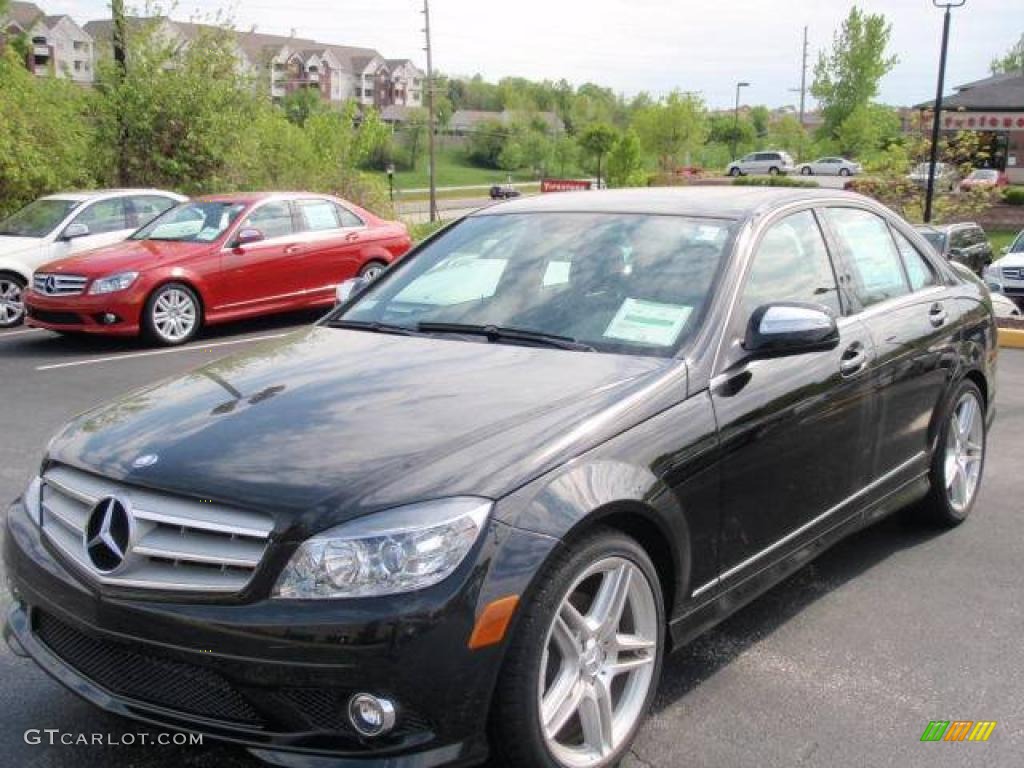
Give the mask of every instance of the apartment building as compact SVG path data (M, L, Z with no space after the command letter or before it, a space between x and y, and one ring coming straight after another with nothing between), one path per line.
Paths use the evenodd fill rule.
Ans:
M0 17L0 32L9 39L23 37L26 43L26 66L38 76L58 76L89 85L94 79L94 42L92 37L68 15L47 15L36 4L25 2L11 2L4 17Z

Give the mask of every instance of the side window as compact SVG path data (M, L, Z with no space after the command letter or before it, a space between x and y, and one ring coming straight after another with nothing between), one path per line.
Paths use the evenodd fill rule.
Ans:
M335 205L338 217L342 227L362 227L366 225L358 216L343 206Z
M880 217L870 212L851 208L828 208L825 213L852 270L854 289L861 304L865 307L910 293L900 258L886 222Z
M120 198L103 200L88 206L74 221L86 225L90 234L103 234L133 228L127 219L124 199Z
M959 229L952 232L950 236L950 249L962 249L971 246L969 230L963 229Z
M918 291L924 288L937 285L938 279L932 267L907 238L897 231L893 230L893 234L899 252L901 256L909 278L912 291Z
M304 200L297 203L301 216L304 231L325 231L338 229L340 226L337 208L331 201L322 200Z
M812 211L805 211L789 216L773 225L766 231L756 249L741 299L742 322L746 322L756 308L766 303L787 301L823 304L838 315L841 311L837 282L821 231Z
M261 206L247 216L240 228L254 228L260 230L266 239L288 236L295 232L290 203L285 202L271 202Z
M161 196L147 195L128 198L129 222L132 227L140 228L176 204L174 200Z

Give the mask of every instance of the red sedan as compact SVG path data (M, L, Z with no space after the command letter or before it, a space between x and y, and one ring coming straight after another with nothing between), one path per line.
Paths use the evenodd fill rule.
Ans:
M132 336L144 332L161 344L178 345L189 340L204 326L255 316L332 305L337 284L357 275L373 278L410 249L411 240L403 224L383 220L348 202L325 195L292 193L209 196L177 205L123 242L40 266L25 297L28 325L58 331Z

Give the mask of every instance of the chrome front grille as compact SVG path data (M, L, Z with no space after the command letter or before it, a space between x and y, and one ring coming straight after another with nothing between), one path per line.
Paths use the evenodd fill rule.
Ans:
M263 556L274 523L269 516L128 486L64 466L55 466L43 475L42 498L42 530L49 541L98 581L114 585L156 589L231 593L239 591L247 584ZM102 573L93 563L86 548L86 531L92 511L102 502L111 498L119 500L129 512L131 532L122 565L111 573Z
M1003 267L1001 270L1002 277L1006 279L1016 280L1020 280L1024 279L1024 268L1018 267Z
M38 293L45 295L78 295L83 292L88 279L87 277L75 275L36 273L33 277L33 289Z

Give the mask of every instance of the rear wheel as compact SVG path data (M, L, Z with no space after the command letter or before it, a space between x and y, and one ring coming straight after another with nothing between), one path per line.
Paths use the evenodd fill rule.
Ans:
M20 276L5 273L0 275L0 328L8 328L20 325L23 321L25 313L23 294L26 283Z
M813 171L812 170L809 166L804 166L801 170L801 174L807 176L808 176L812 175Z
M738 167L734 167L729 170L729 176L733 177L737 177L741 175L741 171Z
M958 388L945 415L931 466L929 495L920 504L917 511L927 521L941 526L952 527L963 523L973 508L983 473L986 442L986 426L984 399L978 387L967 379Z
M851 174L850 173L849 169L845 168L840 168L839 173L840 176L848 176Z
M609 529L597 529L550 564L539 590L523 607L496 693L491 724L493 743L508 765L523 768L603 768L614 765L626 754L652 702L660 672L664 642L664 609L658 576L646 552L632 539Z
M198 333L202 320L202 311L198 297L190 287L181 283L169 283L158 288L149 298L144 309L143 322L145 329L149 336L159 343L168 346L176 346L186 343Z
M779 168L773 166L769 170L769 175L774 176L778 176L780 172Z
M359 272L359 276L372 281L378 278L387 268L387 264L378 260L373 260L365 264Z

